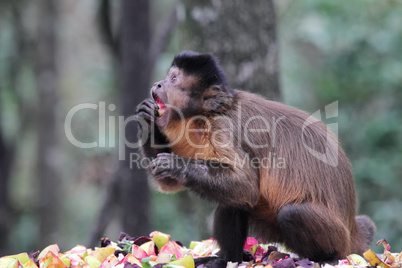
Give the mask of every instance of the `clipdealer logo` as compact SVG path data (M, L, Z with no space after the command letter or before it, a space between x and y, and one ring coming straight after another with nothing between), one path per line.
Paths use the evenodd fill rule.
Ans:
M85 103L79 104L70 109L67 114L65 119L64 126L65 133L68 140L71 144L79 148L85 149L94 148L113 148L118 147L119 160L126 160L126 148L140 148L143 143L146 142L147 137L151 139L151 144L157 145L153 143L154 141L149 132L144 119L134 115L128 117L112 115L107 116L107 112L114 112L117 107L113 104L106 105L105 101L97 104L93 103ZM243 134L248 145L254 148L263 148L276 147L276 133L277 127L286 117L273 118L269 119L257 115L247 120L246 125L250 124L254 121L260 121L264 123L264 129L254 129L247 127ZM302 127L302 140L304 148L312 155L316 158L325 163L335 167L338 165L338 146L336 140L328 130L327 134L325 148L325 152L316 151L315 149L310 147L306 139L309 133L309 126L320 121L321 121L321 110L318 110L306 119ZM72 122L75 115L84 110L93 110L98 112L98 141L86 142L79 141L73 134L72 127ZM136 143L128 141L125 135L125 128L130 123L137 123L143 126L142 128L145 132ZM226 146L235 145L233 140L237 140L233 136L234 128L239 127L241 128L241 124L234 124L237 122L229 122L229 128L217 131L220 133L213 133L212 137L223 132L229 136L230 140L227 144L220 144L219 141L212 141L215 146ZM267 132L273 139L267 144L254 144L247 136L256 132ZM325 105L325 118L330 119L338 116L338 101ZM184 126L178 138L179 140L183 137L187 138L190 145L194 145L187 135L185 129L191 126ZM338 123L326 124L336 136L338 133ZM168 147L179 141L172 141L172 144L164 145ZM176 110L180 115L180 111L175 107L170 107ZM116 135L118 135L118 143L116 146ZM209 122L207 118L204 118L205 122ZM185 116L181 114L183 121ZM240 113L238 118L242 118ZM116 127L116 118L117 120L117 130ZM200 145L194 144L195 147ZM141 158L138 154L137 158ZM274 157L282 157L274 155ZM108 141L105 140L108 136Z

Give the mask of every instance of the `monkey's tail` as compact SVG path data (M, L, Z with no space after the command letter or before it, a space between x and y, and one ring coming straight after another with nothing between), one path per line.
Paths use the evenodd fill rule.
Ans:
M369 247L373 240L374 236L376 232L376 227L374 223L368 216L364 215L360 215L356 217L357 229L359 238L358 240L360 245L357 245L357 252L355 253L361 254L365 251L369 249Z

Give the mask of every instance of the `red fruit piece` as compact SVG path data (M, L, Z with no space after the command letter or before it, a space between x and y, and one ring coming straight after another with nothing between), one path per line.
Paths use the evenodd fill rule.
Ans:
M253 254L255 254L258 246L258 242L257 239L256 239L252 237L248 237L245 243L244 248L244 249L249 251Z
M132 255L136 258L140 260L143 258L145 258L149 256L143 249L136 245L133 245L132 250Z
M169 241L164 245L160 251L160 253L167 253L175 255L177 259L179 259L183 257L182 249L177 243L173 241Z

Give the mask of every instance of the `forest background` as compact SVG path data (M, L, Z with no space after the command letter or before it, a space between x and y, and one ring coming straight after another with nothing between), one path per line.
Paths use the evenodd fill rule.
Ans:
M58 243L63 251L79 244L95 246L104 234L116 240L121 230L134 236L147 235L153 230L163 231L186 244L190 241L209 238L211 217L214 206L187 192L171 195L165 195L154 191L143 170L130 169L129 162L119 160L119 134L135 142L136 124L128 124L124 130L111 131L112 125L117 126L119 116L125 118L133 114L137 104L146 97L153 82L163 78L174 55L183 50L211 52L218 56L233 87L252 91L312 113L338 100L338 116L327 123L336 123L340 142L352 163L359 203L359 213L371 216L379 228L375 239L386 238L397 252L402 250L402 18L402 4L396 0L306 0L246 1L104 0L69 1L51 0L1 0L0 5L0 255L40 249L51 243ZM71 143L65 130L65 120L70 110L81 104L95 104L97 109L86 109L75 114L71 124L72 136L83 142L98 142L95 148L79 148ZM126 149L125 156L133 151ZM100 118L107 120L104 126Z

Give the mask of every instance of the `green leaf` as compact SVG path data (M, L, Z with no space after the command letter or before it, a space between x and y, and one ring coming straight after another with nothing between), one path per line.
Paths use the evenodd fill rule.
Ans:
M147 258L142 258L141 263L143 268L152 268L152 265L148 262L151 261L152 257L145 257Z

